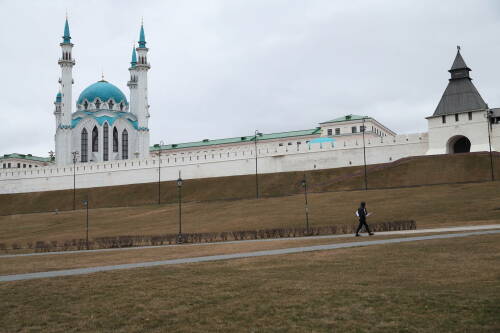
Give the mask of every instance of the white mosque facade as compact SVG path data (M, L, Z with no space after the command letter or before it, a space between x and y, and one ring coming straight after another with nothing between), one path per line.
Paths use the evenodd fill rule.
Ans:
M130 67L130 79L127 85L130 89L130 102L119 88L103 79L91 85L82 91L76 102L76 109L73 111L72 92L73 79L72 72L75 61L72 55L72 45L68 21L66 20L63 39L61 46L62 53L58 63L61 67L60 90L56 97L54 114L56 121L55 148L55 161L58 166L67 165L73 163L73 159L81 163L94 162L102 162L134 158L146 158L149 154L149 131L148 127L149 113L149 106L147 98L147 73L150 68L147 59L148 49L146 45L144 30L141 25L138 47L133 49Z
M428 117L428 133L397 134L370 116L345 115L323 122L310 129L277 133L254 133L240 137L163 145L149 145L149 113L147 75L150 68L147 58L148 50L142 25L138 47L133 49L128 86L130 90L129 100L117 87L103 79L89 86L81 92L73 109L72 89L74 60L68 22L66 21L61 49L62 55L59 64L61 68L60 91L56 97L54 114L56 121L55 148L55 162L48 159L19 154L11 154L0 157L0 193L14 193L55 190L72 188L76 178L76 188L83 188L174 180L181 174L184 179L214 177L334 168L367 164L391 163L405 157L429 155L489 151L500 151L500 109L489 108L473 84L469 74L471 70L465 63L459 49L451 68L448 85L433 114Z

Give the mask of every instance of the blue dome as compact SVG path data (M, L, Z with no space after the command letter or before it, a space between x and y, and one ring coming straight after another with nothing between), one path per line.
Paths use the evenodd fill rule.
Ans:
M84 89L77 100L77 104L82 104L86 100L89 102L93 102L98 97L102 102L106 102L110 99L113 99L115 103L119 103L124 102L124 104L128 105L128 101L122 91L114 85L106 81L102 80L91 85Z

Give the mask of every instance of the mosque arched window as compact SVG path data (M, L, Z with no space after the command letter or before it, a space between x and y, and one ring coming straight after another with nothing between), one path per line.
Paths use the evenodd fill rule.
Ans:
M88 160L88 134L86 129L84 128L81 133L81 150L80 154L81 158L81 162L87 162Z
M124 105L122 101L120 104L120 110L123 111Z
M98 152L98 130L96 126L95 126L92 132L92 152Z
M87 110L89 105L86 99L84 102L84 109Z
M116 128L117 127L114 127L113 132L113 152L118 152L118 132Z
M114 104L112 100L109 100L108 105L109 105L109 109L113 109Z
M101 103L99 99L96 99L95 103L96 109L99 109L101 105Z
M103 128L103 161L108 161L109 159L109 127L107 122L105 122Z
M128 133L126 129L124 129L122 133L122 159L128 159Z

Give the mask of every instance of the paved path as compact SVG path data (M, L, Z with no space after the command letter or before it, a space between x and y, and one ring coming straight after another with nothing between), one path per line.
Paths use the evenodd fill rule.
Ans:
M207 256L157 261L94 267L44 272L10 275L0 276L0 282L27 280L54 277L70 276L109 271L136 268L153 267L157 266L204 262L246 258L297 253L355 247L360 247L374 245L398 243L410 242L427 240L442 239L495 234L500 234L500 230L485 231L435 235L379 240L357 242L339 243L335 244L300 247L282 249L220 255Z
M353 238L353 234L344 234L340 235L325 235L317 236L295 237L278 238L256 239L248 240L226 241L205 243L183 244L179 245L177 244L153 246L130 247L105 249L86 250L66 251L42 252L19 254L14 254L0 255L0 259L5 258L33 256L59 255L98 252L121 251L136 250L158 248L184 246L202 246L226 244L237 244L249 242L263 242L284 241L299 240L322 239ZM393 231L383 232L377 232L376 236L399 235L431 233L456 232L479 230L487 230L500 229L500 224L493 224L491 225L485 225L467 226L453 227L435 228L412 230Z

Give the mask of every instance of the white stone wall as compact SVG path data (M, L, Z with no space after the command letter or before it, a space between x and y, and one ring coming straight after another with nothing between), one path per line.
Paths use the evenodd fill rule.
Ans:
M269 173L320 169L363 165L363 148L362 141L352 141L336 142L334 147L330 144L312 144L288 145L291 139L258 144L258 173ZM255 146L242 146L240 147L214 149L207 147L196 152L166 153L161 157L161 181L176 180L180 170L184 180L192 179L251 174L255 174ZM154 182L158 181L158 157L142 159L89 163L78 163L76 169L76 188L84 188ZM73 188L73 166L52 166L28 170L0 170L0 193L14 193L69 189ZM425 155L428 148L428 138L426 132L421 134L399 135L394 137L372 138L366 140L367 164L385 163L409 156Z
M486 110L471 112L473 120L469 120L468 112L460 113L458 122L455 119L455 115L446 115L446 123L442 123L442 116L428 118L429 132L429 149L427 153L429 155L449 153L449 142L458 136L465 136L471 141L471 152L484 151L489 151L488 134L488 123L486 117Z

